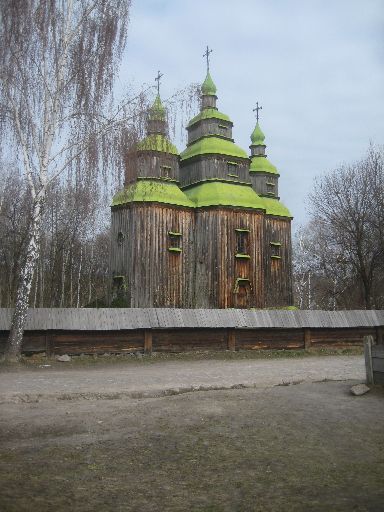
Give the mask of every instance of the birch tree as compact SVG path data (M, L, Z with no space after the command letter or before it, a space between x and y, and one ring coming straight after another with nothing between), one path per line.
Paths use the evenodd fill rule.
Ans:
M6 359L15 360L20 356L22 338L35 268L38 259L42 217L49 185L64 172L86 173L93 180L100 167L100 162L108 156L111 146L98 140L111 126L118 113L108 117L112 87L122 52L125 47L130 0L0 0L0 133L4 148L17 156L27 180L31 201L31 214L25 252L20 269L20 277L17 289L14 314L6 351Z

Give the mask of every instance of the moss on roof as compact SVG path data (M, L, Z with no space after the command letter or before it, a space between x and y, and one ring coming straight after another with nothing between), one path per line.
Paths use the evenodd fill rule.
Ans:
M262 156L252 156L251 159L250 172L261 172L279 175L277 168L272 164L269 161L266 157Z
M184 190L187 197L194 203L196 207L215 206L228 206L258 209L265 210L264 202L257 194L250 185L239 184L216 181L204 182L188 188Z
M194 205L174 182L168 182L160 180L153 180L141 179L136 182L129 185L115 195L112 200L112 207L134 202L155 202L188 207L194 207Z
M219 154L241 158L248 158L248 157L245 151L231 141L212 135L214 136L206 136L194 142L189 146L180 154L181 160L185 160L192 157L204 154Z
M208 71L205 79L202 85L201 90L202 94L204 95L208 95L215 96L217 91L216 87L210 75L209 71Z
M148 118L151 120L156 120L165 121L166 119L166 110L162 104L159 94L158 93L153 104L149 110L149 114Z
M210 119L212 118L224 121L231 122L230 118L226 115L213 108L208 108L203 110L190 121L187 126L189 127L201 120L206 119Z
M258 121L257 123L254 130L251 135L251 139L252 145L265 145L264 140L265 140L265 136L260 127Z
M139 151L154 151L175 154L173 155L178 155L178 151L176 147L162 134L150 134L136 145L136 149Z
M265 206L267 216L268 215L278 216L282 217L293 218L292 215L287 207L277 199L273 198L269 198L263 197L262 200Z

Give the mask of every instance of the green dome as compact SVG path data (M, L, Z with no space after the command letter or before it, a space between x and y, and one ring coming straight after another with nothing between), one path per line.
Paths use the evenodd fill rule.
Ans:
M149 110L149 120L156 120L165 121L166 119L166 111L163 105L162 104L159 94L157 94L157 95L154 102L152 106Z
M185 160L192 157L204 154L219 154L241 158L248 158L248 157L245 151L231 141L214 136L206 136L194 142L189 146L180 154L181 160Z
M287 207L277 199L273 198L269 198L263 197L262 200L265 206L266 214L268 215L284 217L289 218L293 218L292 215Z
M204 182L188 188L184 190L185 195L194 203L196 207L215 206L227 206L249 208L266 210L263 201L252 188L250 185L221 182L222 181L211 181Z
M216 119L224 121L231 122L230 118L225 114L224 114L213 108L207 108L203 110L190 121L187 126L189 127L198 122L205 119Z
M180 189L176 183L157 180L139 179L138 181L129 185L115 195L112 201L112 207L134 202L155 202L188 207L194 207L194 205Z
M201 90L201 91L203 95L216 96L217 89L210 75L209 70L205 79L202 85Z
M136 149L139 151L154 151L168 153L175 155L178 155L178 151L176 147L162 134L150 134L136 145Z
M272 164L269 161L266 157L262 156L252 156L251 159L250 172L260 172L272 174L279 175L279 174L276 167Z
M251 139L252 145L265 145L264 140L265 140L265 136L260 127L258 121L257 123L254 130L251 135Z

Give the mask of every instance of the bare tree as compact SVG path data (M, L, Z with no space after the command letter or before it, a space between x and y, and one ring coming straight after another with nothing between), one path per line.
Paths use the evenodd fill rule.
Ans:
M106 132L113 122L104 116L110 105L109 100L118 63L125 45L130 0L67 0L63 2L47 0L14 0L10 2L1 0L0 7L0 128L2 137L19 156L28 184L31 201L31 214L25 253L22 263L16 297L15 311L6 351L6 359L13 360L19 357L22 339L35 267L38 259L42 217L49 185L65 171L81 172L94 176L100 167L99 163L110 149L110 145L98 142L98 136Z
M383 300L383 294L379 284L383 279L384 265L383 211L384 207L384 150L371 145L365 157L358 162L340 167L316 181L314 190L310 197L312 224L312 231L317 241L321 246L318 250L322 260L323 280L333 283L335 307L337 298L342 296L344 305L363 308L381 307Z

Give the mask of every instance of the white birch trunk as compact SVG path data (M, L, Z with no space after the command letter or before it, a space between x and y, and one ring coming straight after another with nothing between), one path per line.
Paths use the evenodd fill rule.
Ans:
M16 303L6 350L5 355L5 359L9 361L17 361L20 355L24 328L27 316L31 288L35 269L39 254L38 250L42 217L42 210L44 205L45 195L45 189L44 187L35 198L33 208L30 235L26 253L26 258L22 266L16 296Z

